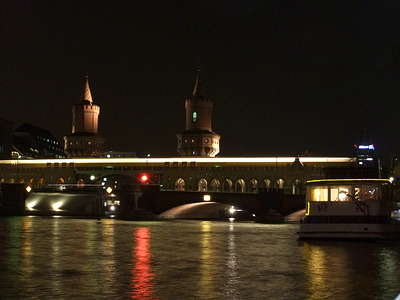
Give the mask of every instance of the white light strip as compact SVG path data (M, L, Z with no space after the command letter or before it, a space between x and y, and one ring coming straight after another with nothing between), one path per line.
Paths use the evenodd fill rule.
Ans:
M8 160L0 160L0 164L31 164L64 163L85 164L91 163L108 164L106 163L112 164L121 163L130 164L134 163L141 164L164 163L167 162L172 163L176 162L180 163L184 162L191 163L189 162L204 163L293 163L297 157L218 157L210 158L188 157L181 158L84 158L62 159L30 159ZM300 157L299 160L302 163L348 163L355 162L356 158L342 157Z

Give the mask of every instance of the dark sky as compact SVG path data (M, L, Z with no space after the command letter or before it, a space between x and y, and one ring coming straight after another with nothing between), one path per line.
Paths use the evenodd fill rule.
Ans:
M178 156L176 134L185 129L184 100L192 94L199 60L207 96L214 101L213 130L221 136L221 156L295 156L307 149L315 156L352 156L354 144L365 130L371 135L378 154L387 155L400 151L400 76L396 71L396 56L393 50L400 42L400 1L249 1L132 1L14 1L2 0L1 5L1 67L0 108L2 117L14 122L14 128L25 122L50 130L60 140L71 131L71 106L78 102L87 71L94 103L101 107L100 132L106 139L106 150L150 153L154 156Z

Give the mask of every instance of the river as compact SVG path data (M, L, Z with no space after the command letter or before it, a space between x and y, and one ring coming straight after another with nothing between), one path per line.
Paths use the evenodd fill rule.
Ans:
M395 299L400 292L400 243L338 242L299 242L296 235L298 224L269 225L246 222L200 221L147 221L138 222L109 219L96 220L55 217L25 217L0 217L0 299L7 299Z

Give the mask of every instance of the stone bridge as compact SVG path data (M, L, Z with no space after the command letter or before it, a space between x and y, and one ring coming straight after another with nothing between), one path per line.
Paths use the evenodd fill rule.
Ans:
M274 210L283 216L286 216L294 212L304 209L305 195L286 195L280 192L241 193L207 192L162 191L155 186L148 186L144 185L140 187L144 193L137 199L137 207L142 208L154 214L158 215L172 208L186 204L204 202L216 202L231 205L244 210L254 215L258 218L263 218L271 209ZM131 209L126 205L128 196L121 193L121 209Z

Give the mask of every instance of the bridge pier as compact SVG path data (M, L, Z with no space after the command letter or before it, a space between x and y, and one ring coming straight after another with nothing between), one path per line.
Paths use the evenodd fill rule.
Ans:
M152 213L143 206L144 198L146 202L151 202L151 193L149 193L148 189L144 188L147 185L131 184L121 184L120 199L120 206L119 211L117 214L117 218L127 220L144 220L155 219L158 217Z
M28 196L28 193L25 188L25 184L13 183L2 183L1 186L0 212L0 215L13 216L18 216L25 215L25 201Z

